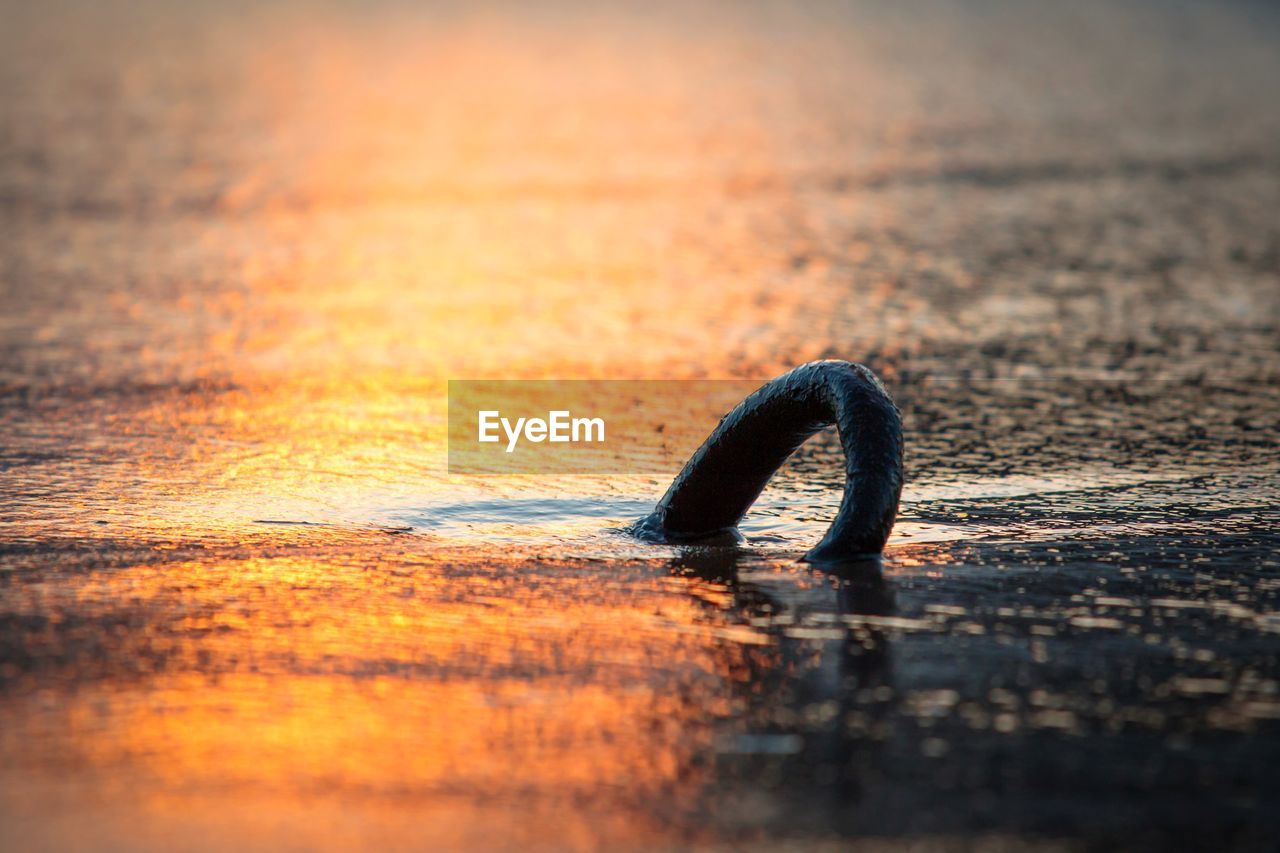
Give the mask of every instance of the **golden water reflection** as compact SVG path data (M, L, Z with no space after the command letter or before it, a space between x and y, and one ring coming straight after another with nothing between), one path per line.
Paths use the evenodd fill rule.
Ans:
M2 369L25 403L16 427L24 462L11 479L3 524L15 558L3 573L5 661L0 666L0 846L129 848L646 847L699 838L694 813L710 783L718 726L742 706L741 686L775 659L770 635L742 622L724 585L672 574L663 561L564 560L559 545L588 531L607 555L601 520L539 520L533 540L515 549L489 539L496 521L402 533L389 517L467 501L539 500L568 487L573 497L656 498L662 484L471 482L445 471L446 378L767 376L798 354L774 350L772 332L821 302L836 278L821 257L799 268L793 251L758 238L780 228L778 190L742 193L776 172L776 125L752 107L760 96L785 109L737 35L651 30L639 15L546 23L535 10L439 17L392 7L366 15L284 6L275 9L23 13L26 38L5 38L11 63L41 68L16 106L62 130L26 140L56 168L12 166L14 277L5 292L21 320L3 328L20 359ZM800 340L800 356L819 356L824 342ZM63 60L41 61L51 43Z
M352 820L381 821L384 810L429 817L415 843L649 844L690 835L689 816L708 783L718 729L737 712L761 672L776 667L774 640L743 622L727 579L707 579L649 564L616 563L606 580L588 564L445 563L407 548L364 547L358 555L189 560L47 575L19 574L9 586L8 612L33 616L12 640L42 663L34 672L9 664L0 749L6 757L0 799L11 816L10 838L56 838L61 827L74 837L76 820L58 819L48 810L72 803L85 821L122 812L138 825L104 820L107 844L145 845L182 823L185 847L191 827L215 822L228 806L237 817L205 842L278 843L331 845L330 818L306 829L290 822L289 814L335 798ZM282 809L280 830L243 820L252 803Z
M1149 26L1145 17L1098 10L976 17L946 5L906 16L890 6L708 3L579 8L575 4L500 4L491 10L388 4L9 4L0 30L0 849L651 848L752 839L766 828L854 834L853 818L966 827L991 756L1038 756L1007 747L1020 727L1075 733L1120 722L1162 731L1173 673L1214 694L1208 728L1247 731L1274 715L1274 662L1258 661L1276 619L1234 562L1218 610L1205 605L1178 620L1081 588L1060 578L1054 548L1027 567L984 565L980 554L939 594L962 540L998 530L1030 542L1173 531L1191 548L1227 530L1250 536L1256 508L1270 505L1273 328L1243 320L1275 314L1267 103L1275 46L1250 40L1252 51L1206 47L1193 33L1238 34L1239 21ZM1244 378L1219 408L1205 407L1198 386L916 385L910 486L931 514L905 519L892 542L889 583L849 596L794 563L840 499L837 461L819 447L807 468L784 474L751 521L758 542L727 560L637 546L607 532L667 484L657 479L469 480L446 471L445 383L449 378L763 378L817 357L878 358L897 394L899 371L1050 376L1064 366L1111 378L1153 373ZM1110 571L1111 590L1167 556L1092 552L1079 587ZM1191 648L1227 618L1239 641L1234 654ZM1050 659L1059 630L1109 651ZM1147 488L1164 465L1223 480ZM1202 568L1163 600L1194 602L1205 595ZM900 636L918 639L901 679L892 657ZM894 615L892 585L916 590L911 615ZM1186 536L1213 490L1223 511ZM1141 675L1088 669L1096 661L1129 660ZM1096 791L1076 815L1141 784ZM1168 103L1187 117L1172 148ZM1151 57L1151 75L1132 77L1134 52ZM975 497L977 519L944 505ZM1099 506L1123 526L1093 529ZM1078 519L1047 533L1044 517Z
M831 627L755 626L729 583L651 562L546 559L602 521L539 520L533 546L491 544L492 523L393 536L380 530L388 508L420 509L468 500L548 497L555 484L468 483L444 471L446 378L660 378L768 376L813 357L864 350L923 322L906 311L876 315L898 292L889 278L867 281L836 342L825 323L850 271L832 258L865 260L876 251L796 201L792 180L830 168L824 156L873 171L894 162L895 146L859 144L900 87L818 21L774 10L762 23L713 7L695 30L624 8L597 17L523 11L438 18L395 7L367 16L287 8L152 19L34 16L41 37L76 48L25 90L23 106L58 126L66 105L98 102L81 80L106 77L108 108L79 148L71 131L33 140L58 169L13 178L34 214L16 220L14 246L35 286L21 289L17 381L39 388L23 438L31 455L4 523L13 541L32 546L6 580L0 785L6 837L17 845L155 847L654 846L698 837L728 721L770 701L780 679L823 665ZM847 193L832 200L835 221L883 225L894 212ZM576 497L656 498L664 485L578 481ZM264 521L354 524L358 528L260 525Z
M31 440L85 449L72 459L51 458L24 472L40 490L7 519L19 537L55 528L80 537L146 532L250 535L258 517L323 520L348 509L456 497L459 483L444 476L443 383L448 378L653 378L765 376L829 352L829 340L799 333L847 287L846 272L832 267L827 238L780 183L816 140L794 137L804 106L790 97L791 79L835 61L853 88L873 70L805 17L786 20L796 36L781 42L718 6L700 12L727 25L684 35L623 7L596 17L553 12L427 13L390 5L366 16L285 6L232 16L206 9L122 12L114 24L88 9L29 16L30 38L14 41L15 61L30 60L42 37L76 45L75 60L48 69L24 95L23 108L54 117L84 94L76 81L121 65L108 105L136 116L143 133L108 110L92 147L75 148L73 135L33 140L60 169L56 187L44 173L15 175L34 214L17 218L14 244L23 271L42 285L14 290L22 321L11 330L24 356L15 381L59 377L41 406ZM908 320L867 318L859 334L887 339ZM854 198L840 201L849 218L883 220L887 214ZM868 286L862 310L894 298L891 285ZM48 502L44 489L53 481L74 497ZM156 35L143 46L131 40L136 28ZM882 163L892 150L879 147L863 156ZM824 144L849 144L816 127Z

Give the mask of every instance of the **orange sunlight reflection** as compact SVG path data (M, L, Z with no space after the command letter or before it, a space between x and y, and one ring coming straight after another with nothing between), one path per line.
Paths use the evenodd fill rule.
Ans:
M726 630L718 613L717 587L624 565L604 589L598 577L571 566L458 570L407 554L381 553L371 564L302 557L173 563L94 572L16 587L23 607L55 612L97 612L145 622L99 659L83 660L59 678L72 693L51 709L49 688L6 703L4 799L22 809L25 798L71 797L91 788L102 806L135 809L145 831L158 830L178 812L211 825L225 806L222 790L242 801L294 801L293 808L318 795L350 795L357 813L388 796L403 809L430 809L459 798L426 832L434 843L464 843L475 827L520 843L553 844L576 828L560 820L540 824L507 809L526 792L538 792L526 806L537 811L574 803L613 813L613 825L592 825L591 832L635 843L658 837L643 804L695 795L703 772L694 756L707 748L714 720L728 714L734 701L727 677L757 646L747 628ZM54 791L18 780L44 780L53 768L76 771ZM303 846L326 839L319 834L301 838ZM259 842L280 841L268 830Z
M66 28L86 68L123 62L122 89L157 126L190 146L190 161L139 150L151 196L104 184L122 217L55 220L47 234L99 256L126 281L68 306L35 292L28 298L53 318L40 332L68 393L38 403L56 438L99 450L95 461L52 453L36 469L45 483L74 485L74 502L49 502L37 490L6 525L15 543L60 542L66 567L13 575L7 590L19 640L49 663L37 672L3 671L0 794L13 839L69 848L94 841L136 848L405 846L660 844L699 801L717 721L732 714L745 665L772 654L770 638L741 622L723 586L671 576L663 562L545 560L585 525L573 519L540 521L541 551L485 541L483 521L457 536L382 533L383 509L555 491L555 483L470 482L445 472L447 378L755 378L824 354L823 339L801 333L844 279L820 257L803 263L760 237L803 214L776 175L803 162L809 140L792 134L790 85L754 59L762 49L809 70L817 32L787 43L710 26L692 35L646 24L638 12L621 20L542 21L534 11L431 21L404 9L359 17L290 8L254 12L250 23L207 11L197 51L182 34L135 44L127 15L94 34ZM577 481L577 496L619 495L617 481ZM823 48L855 79L867 69L832 43ZM136 93L174 90L181 108ZM662 484L649 481L627 497L655 498ZM100 387L124 388L110 406L100 405Z

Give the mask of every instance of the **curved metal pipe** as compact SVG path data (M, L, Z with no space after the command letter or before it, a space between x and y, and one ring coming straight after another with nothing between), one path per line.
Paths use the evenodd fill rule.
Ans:
M653 542L690 542L731 533L781 464L813 434L835 423L845 454L845 490L839 510L823 539L803 558L815 562L846 560L882 552L896 516L903 480L903 439L900 413L874 374L866 366L832 359L804 364L762 386L727 414L682 469L652 513L632 526L631 532Z

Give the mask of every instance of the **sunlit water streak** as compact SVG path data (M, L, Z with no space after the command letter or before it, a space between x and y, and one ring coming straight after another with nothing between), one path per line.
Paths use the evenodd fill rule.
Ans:
M807 6L420 9L391 4L370 8L15 4L0 31L0 215L0 540L0 847L18 849L652 847L905 837L961 843L986 834L1133 842L1134 827L1170 829L1151 841L1269 843L1280 830L1264 805L1280 784L1277 519L1277 184L1274 14L1253 7ZM830 440L809 446L768 489L731 549L642 545L617 532L661 496L666 478L466 478L446 470L444 389L448 377L671 378L769 376L818 356L865 359L882 375L905 412L909 485L882 572L832 577L794 562L820 536L839 499L840 471Z

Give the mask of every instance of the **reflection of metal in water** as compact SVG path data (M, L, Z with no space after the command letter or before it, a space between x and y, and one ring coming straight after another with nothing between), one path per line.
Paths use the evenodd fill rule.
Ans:
M714 800L706 809L734 829L760 828L773 823L795 825L797 813L813 815L814 824L838 828L848 822L849 807L859 800L867 769L878 765L878 733L893 710L891 655L884 631L853 616L890 616L895 610L894 592L883 576L879 557L831 564L806 572L804 577L770 575L742 577L739 570L749 552L737 547L690 547L670 563L674 572L728 587L735 616L767 633L770 641L736 660L746 669L734 677L735 696L744 705L717 739L714 775L718 783L704 794Z

